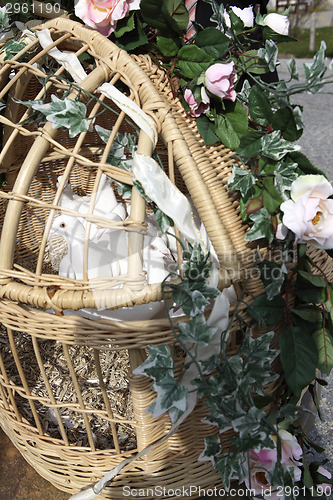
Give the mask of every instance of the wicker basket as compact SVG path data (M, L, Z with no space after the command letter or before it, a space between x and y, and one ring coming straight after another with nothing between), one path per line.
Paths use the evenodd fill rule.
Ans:
M103 172L114 180L132 184L129 174L107 163L106 158L112 141L105 146L95 132L84 132L71 139L65 131L53 129L50 123L38 127L23 120L29 115L26 107L14 100L40 99L44 92L61 95L68 90L70 84L55 76L43 87L37 78L39 69L34 63L47 67L54 62L36 41L13 58L1 63L0 76L1 97L7 101L6 114L0 117L3 128L3 150L1 154L1 171L6 177L6 183L0 193L0 218L2 225L0 256L0 317L3 326L0 347L0 423L4 430L26 459L40 474L61 490L73 493L96 481L119 463L166 434L171 425L167 415L155 419L145 411L154 398L149 379L131 373L146 358L145 347L149 344L175 344L168 319L164 317L138 321L90 320L74 313L81 308L116 309L161 301L161 285L146 285L139 261L130 265L122 287L103 289L101 296L91 291L88 283L58 276L47 259L47 237L61 192L56 186L58 175L68 176L74 191L82 195L91 193ZM220 288L233 284L238 294L251 272L254 249L243 239L248 228L242 223L236 195L227 191L226 181L235 162L233 152L223 147L206 147L199 136L194 121L187 116L178 100L174 98L166 76L145 56L133 58L97 33L67 19L61 18L46 23L59 50L90 55L85 68L89 76L80 85L91 94L104 82L121 82L125 92L152 119L159 134L156 150L171 180L185 193L190 195L211 240L220 261ZM152 488L157 485L173 488L189 485L205 487L220 485L219 476L207 462L198 462L204 437L217 432L215 427L202 423L205 412L204 404L199 404L172 437L139 460L128 465L105 490L101 498L123 498L123 487ZM103 108L100 102L87 105L91 117L97 115L96 123L115 132L135 131L135 125L107 98L104 103L116 112L99 113ZM144 200L133 190L130 219L122 226L128 231L132 249L141 249L146 207ZM264 291L258 276L250 276L239 314L246 320L246 305ZM137 150L150 156L154 150L146 133L141 132ZM231 327L230 353L235 353L238 343L238 322ZM327 272L326 255L314 250L313 256ZM281 379L267 386L267 394L278 394ZM59 76L64 72L62 66L55 65L54 73ZM275 360L273 367L278 373L280 363ZM265 330L257 328L254 333L260 336ZM69 309L74 312L64 316L63 311ZM175 361L181 365L183 358L179 356ZM263 256L271 250L262 248Z

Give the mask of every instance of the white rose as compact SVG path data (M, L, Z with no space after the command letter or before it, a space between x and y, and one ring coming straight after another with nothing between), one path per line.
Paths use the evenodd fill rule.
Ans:
M242 9L235 6L231 6L231 8L235 15L241 19L244 25L244 27L253 27L254 23L254 15L252 6Z
M271 13L267 15L264 18L263 22L264 26L267 26L277 33L283 35L287 36L289 32L289 21L287 16L275 13Z
M333 195L333 188L327 179L322 175L303 175L293 182L291 188L291 199L282 203L280 208L284 213L282 223L295 234L295 240L299 243L309 243L318 248L329 249L333 249L333 199L328 198Z
M231 6L231 10L233 11L235 15L241 19L244 25L244 27L253 27L254 23L254 17L253 8L251 7L247 7L243 9L239 8L235 6ZM231 22L229 14L225 10L224 16L225 22L227 27L230 28L231 26Z

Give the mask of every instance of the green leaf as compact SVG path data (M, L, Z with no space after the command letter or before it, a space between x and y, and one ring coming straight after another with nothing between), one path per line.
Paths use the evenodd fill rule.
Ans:
M324 172L313 165L304 154L298 151L294 151L289 153L289 157L295 162L296 162L304 174L316 174L325 175L325 173Z
M325 58L326 42L322 41L319 49L315 55L313 59L313 63L311 65L303 64L305 78L308 84L307 90L312 93L316 92L322 88L324 84L322 79L327 69L325 62Z
M78 101L74 101L68 98L62 99L58 98L56 95L52 94L50 103L41 104L39 103L34 103L31 107L45 115L46 119L52 123L55 128L67 128L69 131L69 136L72 138L80 133L88 130L89 126L88 120L86 118L86 107L84 103Z
M157 46L160 51L164 56L168 57L172 57L176 55L179 49L179 45L178 40L170 37L158 36L157 39Z
M162 3L162 12L168 24L174 31L180 35L186 31L188 24L188 12L183 1L181 0L163 0ZM140 6L141 9L141 3Z
M273 228L271 215L265 207L263 208L256 212L250 215L250 218L254 223L249 232L245 235L244 239L247 241L251 241L263 238L267 239L270 243L274 237L274 228Z
M170 37L170 33L175 33L180 36L186 29L188 24L188 13L182 0L141 0L140 5L140 12L145 22L150 26L159 30L160 34Z
M225 115L227 118L233 129L239 138L240 139L243 135L247 133L248 127L248 116L246 107L237 100L234 102L226 101L225 106L226 112L225 110Z
M131 51L146 44L148 42L146 34L140 21L134 12L134 15L136 18L134 29L124 32L123 36L117 38L117 46L121 48L126 51Z
M312 306L307 306L306 308L302 307L291 309L292 313L296 314L299 317L310 323L317 323L321 318L321 310L317 308L310 307Z
M223 33L215 28L211 27L208 27L197 34L195 41L196 45L210 56L215 59L221 58L228 47L230 43L230 39Z
M254 85L251 90L249 97L249 112L252 119L257 123L261 125L266 125L270 123L273 115L271 105L268 99L263 91L256 85Z
M275 263L270 261L265 260L260 262L258 266L260 270L260 277L265 287L265 290L268 300L272 300L275 296L279 294L283 285L285 281L286 276L279 265Z
M126 32L132 31L135 27L135 20L134 11L127 16L122 19L118 20L117 23L116 29L114 32L115 37L118 38L122 37Z
M330 337L325 329L322 328L313 333L313 339L317 347L319 357L318 362L318 368L327 375L329 375L333 367L333 346Z
M206 53L201 49L195 45L185 45L179 50L178 55L178 61L179 67L186 77L190 78L194 78L198 74L208 69L214 61L214 58Z
M312 273L300 270L299 269L298 273L301 277L308 281L313 285L317 287L326 287L326 282L323 276L319 275L313 275Z
M300 395L303 389L309 385L315 377L315 373L318 361L318 354L316 345L312 337L306 333L299 327L289 327L283 330L280 339L280 354L287 384L297 397Z
M191 318L187 323L177 323L180 333L180 337L183 343L194 343L200 345L208 345L213 336L217 329L214 327L209 327L207 324L203 314L201 314Z
M256 180L253 174L247 170L241 168L237 166L233 166L232 173L228 180L228 190L239 190L242 196L245 197L250 189L255 185Z
M290 141L295 141L299 139L303 133L303 129L298 129L294 117L293 109L290 107L279 108L274 114L271 124L274 130L280 130L282 135L285 140Z
M246 207L246 214L251 214L257 211L263 207L263 202L262 198L257 198L253 197L255 198L250 199Z
M273 214L280 206L283 200L280 194L274 185L274 179L271 177L265 177L263 183L264 187L263 194L263 201L264 207L266 207L269 213Z
M2 50L4 51L5 55L4 60L6 60L10 59L22 50L27 45L23 42L20 42L16 40L12 39L11 39L6 42L6 43Z
M223 144L227 147L231 149L235 149L239 146L240 140L238 135L234 128L232 123L227 115L223 114L224 115L217 115L215 121L215 130L214 128L215 133L219 138Z
M214 144L219 141L219 137L215 134L215 124L208 119L205 115L201 115L201 116L197 118L196 122L198 130L204 141L206 145L210 145Z
M257 156L261 153L262 149L262 144L263 138L265 134L263 131L251 131L243 136L240 141L240 144L236 151L239 155L245 158L253 158Z
M266 62L262 59L258 57L258 51L254 49L245 52L239 55L240 61L242 61L242 66L246 72L254 74L263 74L268 72L268 67Z
M267 297L265 293L256 298L247 308L247 312L258 322L260 326L271 326L276 324L280 322L284 315L285 303L281 295L276 296L275 301L270 301Z

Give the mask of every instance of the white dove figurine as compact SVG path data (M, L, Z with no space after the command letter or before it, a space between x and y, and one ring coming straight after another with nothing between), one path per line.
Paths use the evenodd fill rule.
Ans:
M103 173L99 184L93 210L93 214L117 221L124 220L126 217L126 209L122 203L118 203L112 187L110 178ZM67 181L64 187L58 203L62 207L71 209L81 213L82 214L88 214L91 196L87 195L83 196L76 195L72 190L69 182ZM89 237L92 241L96 242L96 240L101 239L105 231L103 228L98 228L93 222L91 225ZM59 176L57 180L57 188L59 186L63 176ZM83 223L84 227L86 226L85 220Z
M169 266L175 265L169 250L162 239L158 236L149 236L147 235L144 240L143 257L143 269L147 274L147 284L160 283L168 276L170 270ZM146 320L164 314L164 302L151 302L147 304L138 305L131 307L125 307L114 310L101 310L89 308L82 309L75 311L69 309L64 311L64 314L73 314L82 316L93 320L106 319L121 321ZM123 259L120 263L121 274L127 274L127 259Z
M84 226L79 219L64 214L54 218L50 231L49 238L55 235L62 236L66 241L68 248L68 252L63 258L60 263L59 271L59 275L70 277L76 279L83 279L83 256L85 236L85 230ZM111 250L103 245L98 245L89 239L87 270L88 279L102 277L119 276L119 265L117 260Z

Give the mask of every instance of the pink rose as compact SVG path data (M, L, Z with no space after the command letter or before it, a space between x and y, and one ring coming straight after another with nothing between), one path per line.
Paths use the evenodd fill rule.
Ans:
M237 78L237 74L233 68L234 64L233 61L229 63L218 63L214 64L207 69L205 75L205 85L208 90L213 94L223 99L228 99L235 102L236 96L236 92L234 89L234 84Z
M268 500L279 500L281 493L273 486L271 486L270 477L277 461L277 447L271 449L265 448L256 453L253 449L249 451L249 469L251 482L248 477L245 482L248 489L254 489L257 495L262 494L267 490L267 494L263 497ZM302 464L299 460L303 454L302 449L298 443L296 437L283 429L279 429L279 435L281 446L281 466L287 468L293 468L295 483L301 479L301 470L297 466ZM272 436L272 441L277 442L277 436Z
M83 20L85 24L97 30L105 36L109 36L116 28L117 21L125 17L130 10L138 10L140 5L140 0L75 0L75 12L76 16Z
M198 117L203 113L207 113L210 109L210 100L208 96L204 87L201 87L201 99L203 99L199 102L196 101L192 92L190 89L186 89L184 93L184 97L186 101L190 108L190 113L192 117Z
M291 190L291 199L286 201L281 204L281 209L284 213L282 221L287 228L294 232L295 236L295 241L299 243L309 243L318 248L329 249L333 248L333 199L328 199L329 196L333 195L333 188L327 179L321 175L305 175L300 177L292 183Z

